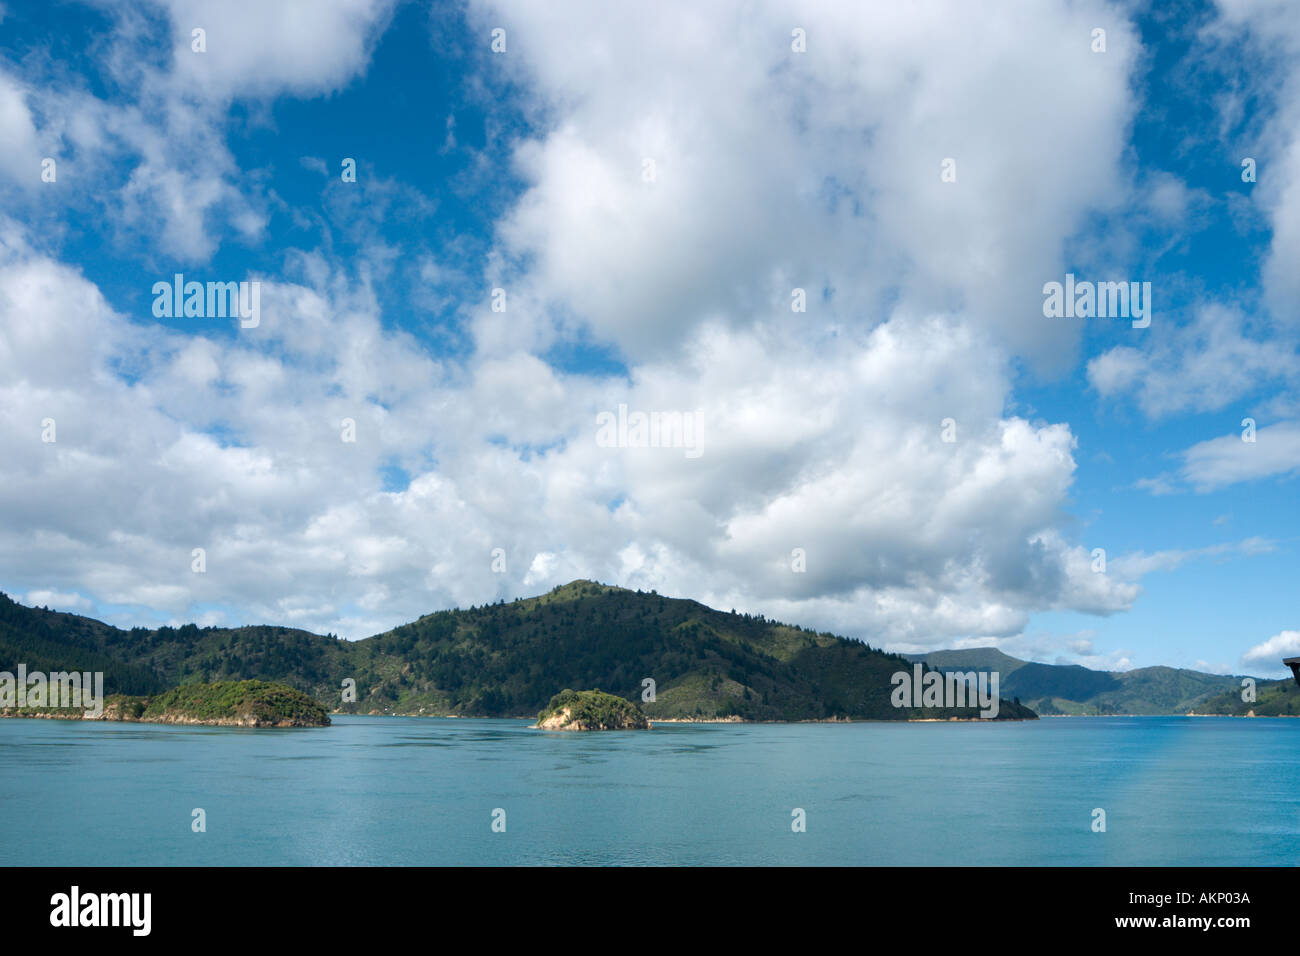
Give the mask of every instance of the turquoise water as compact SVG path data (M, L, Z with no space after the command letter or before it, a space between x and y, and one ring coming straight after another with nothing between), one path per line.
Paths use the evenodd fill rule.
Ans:
M1300 719L1094 718L1008 723L660 725L650 732L548 733L529 729L527 721L338 717L329 729L263 730L0 719L0 864L121 865L765 864L942 865L1300 865ZM191 832L192 809L206 811L206 833ZM1092 832L1093 808L1106 810L1106 833ZM806 812L806 833L791 832L793 808ZM495 808L505 809L505 833L491 830Z

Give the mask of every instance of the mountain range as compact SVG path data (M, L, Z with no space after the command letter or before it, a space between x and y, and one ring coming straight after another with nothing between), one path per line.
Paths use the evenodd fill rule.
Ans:
M1300 713L1300 693L1292 680L1273 681L1238 675L1221 675L1159 665L1125 671L1098 671L1078 665L1047 664L1020 660L990 646L906 655L911 660L922 661L941 671L998 671L1001 695L1016 697L1041 716L1072 715L1150 715L1204 713L1240 715L1288 715ZM1253 681L1257 700L1243 699L1244 681Z
M81 615L25 606L0 593L0 669L103 671L106 692L149 696L187 683L254 680L283 683L309 694L332 712L533 718L563 688L598 689L638 702L651 719L689 718L771 720L974 718L976 707L898 707L891 699L895 675L922 670L999 673L1002 719L1067 714L1296 713L1300 699L1292 681L1258 681L1258 701L1242 701L1242 678L1167 667L1111 672L1023 661L992 648L937 651L922 655L895 655L856 641L753 615L716 610L698 602L578 580L538 596L437 612L357 642L280 626L118 628Z
M307 693L335 712L513 717L534 717L561 689L598 689L641 703L648 717L772 720L975 718L978 707L898 707L891 700L893 674L913 674L912 662L862 643L746 614L719 611L693 601L577 580L537 597L433 613L379 635L353 642L284 627L199 628L195 625L124 630L79 615L25 606L0 595L0 666L25 662L29 671L103 670L107 693L153 694L184 683L250 680L279 682ZM1006 699L998 707L998 718L1034 718L1033 712ZM342 694L349 681L356 692L352 701Z

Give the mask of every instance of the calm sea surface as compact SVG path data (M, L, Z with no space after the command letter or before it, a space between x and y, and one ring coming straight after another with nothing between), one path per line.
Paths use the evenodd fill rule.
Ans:
M650 732L548 733L529 729L527 721L338 717L329 729L254 730L18 719L0 721L0 864L81 865L810 864L895 865L1300 865L1300 719L1168 718L1046 719L1027 723L817 724L792 725L662 724ZM206 811L206 833L191 832L193 808ZM806 812L806 833L791 832L795 807ZM1106 833L1092 832L1094 807L1106 812ZM491 830L495 809L505 810L505 833Z

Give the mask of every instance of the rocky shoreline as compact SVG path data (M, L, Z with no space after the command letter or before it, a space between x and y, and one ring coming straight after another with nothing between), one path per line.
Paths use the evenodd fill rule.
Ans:
M115 714L105 713L99 716L86 716L79 712L56 712L9 708L0 711L0 718L17 719L45 719L96 722L113 722L208 726L221 726L255 728L280 728L329 726L331 722L326 717L323 723L291 718L287 719L266 719L251 715L236 717L200 718L179 714L165 714L149 717L137 717L119 713Z

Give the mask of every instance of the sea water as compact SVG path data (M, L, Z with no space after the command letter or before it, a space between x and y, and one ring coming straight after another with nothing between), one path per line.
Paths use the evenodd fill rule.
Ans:
M1300 720L1166 717L1052 718L1026 722L775 724L661 724L649 731L571 733L534 731L527 721L343 716L327 728L274 730L24 719L0 719L0 865L529 865L556 864L709 865L1300 865Z

